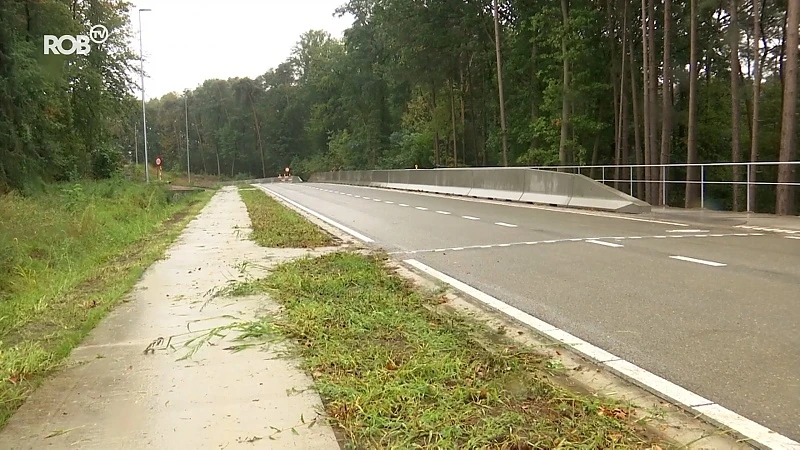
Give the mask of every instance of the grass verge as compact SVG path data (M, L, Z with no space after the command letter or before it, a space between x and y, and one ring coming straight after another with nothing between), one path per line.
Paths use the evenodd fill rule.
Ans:
M251 238L260 245L266 247L291 248L310 248L336 245L331 236L295 212L285 207L261 190L239 190L240 195L246 206L252 223L252 233Z
M171 196L165 186L110 180L47 186L45 192L29 197L10 195L0 197L0 427L4 426L8 419L47 374L58 367L69 353L134 284L149 265L160 257L186 224L202 207L211 196L211 192L185 194L178 198Z
M626 407L564 390L549 378L558 369L545 357L531 350L512 346L502 336L469 319L438 307L443 301L441 297L424 295L412 288L408 282L387 270L383 256L341 252L298 260L277 266L267 277L229 286L228 295L241 295L268 292L284 306L284 317L263 319L274 324L282 334L301 343L298 347L305 369L312 373L328 414L349 440L349 448L369 449L408 448L493 448L516 449L551 448L659 448L632 419Z

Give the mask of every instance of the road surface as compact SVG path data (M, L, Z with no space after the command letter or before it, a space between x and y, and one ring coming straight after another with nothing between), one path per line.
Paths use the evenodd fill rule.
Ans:
M583 211L573 211L344 185L306 183L264 185L269 189L367 237L399 259L412 258L465 283L794 440L800 440L800 238L800 232L770 232L738 228L710 226L701 228L683 223Z

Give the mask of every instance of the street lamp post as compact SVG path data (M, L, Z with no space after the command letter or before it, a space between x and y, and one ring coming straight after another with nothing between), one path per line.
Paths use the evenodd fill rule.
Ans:
M146 181L148 184L150 180L149 175L149 164L147 144L146 110L145 105L144 71L143 64L144 58L142 40L141 13L151 11L151 9L143 8L138 9L139 21L140 58L141 83L142 107L143 129L143 139L144 151L145 167Z
M184 93L185 103L185 120L186 140L187 162L187 173L188 183L191 184L190 160L189 149L189 139L188 116L188 93Z

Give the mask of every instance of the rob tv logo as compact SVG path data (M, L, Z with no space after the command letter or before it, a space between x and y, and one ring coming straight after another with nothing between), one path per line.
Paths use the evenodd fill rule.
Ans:
M89 35L79 35L75 36L69 35L58 36L52 35L44 35L43 49L45 55L55 54L58 55L71 55L75 53L82 55L87 55L91 49L90 43L98 44L102 44L109 38L109 30L103 25L95 25L90 28ZM65 45L68 41L70 43Z

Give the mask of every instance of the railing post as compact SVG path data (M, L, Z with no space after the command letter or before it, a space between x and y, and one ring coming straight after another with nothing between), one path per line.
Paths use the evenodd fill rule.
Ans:
M662 206L666 206L666 166L662 165L661 169L662 189Z
M605 166L601 166L601 171L602 183L605 184Z
M701 178L700 182L701 186L701 209L704 209L704 170L705 166L701 164Z
M630 187L630 195L635 197L634 190L634 177L633 173L634 171L632 166L630 167L629 167Z
M746 169L747 173L746 178L747 182L746 187L746 194L747 198L746 201L747 207L747 212L752 212L751 207L751 197L750 199L751 191L751 185L750 172L751 168L750 163L746 163Z

